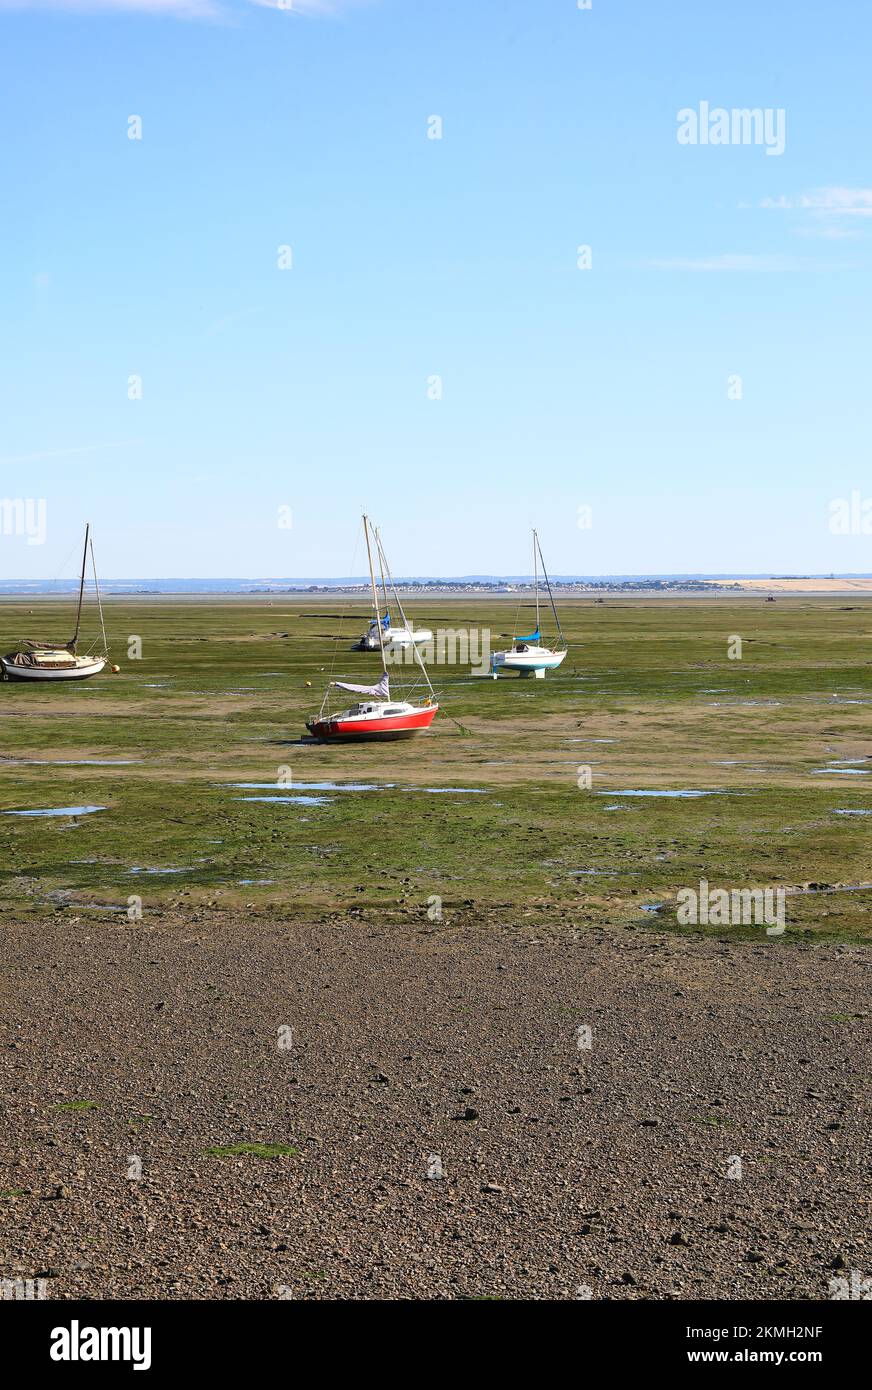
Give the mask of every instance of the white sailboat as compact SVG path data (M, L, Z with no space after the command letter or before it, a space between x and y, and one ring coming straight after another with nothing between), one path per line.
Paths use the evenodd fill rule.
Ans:
M378 527L372 527L372 533L375 540L384 606L384 616L380 612L376 595L373 589L374 614L367 631L356 645L356 650L379 651L383 647L389 651L392 647L406 649L432 640L432 631L424 628L414 628L406 620L401 611L397 623L392 618L385 577L391 578Z
M71 640L64 644L23 640L16 651L0 657L3 679L14 681L47 682L82 680L98 674L103 670L108 658L107 643L89 524L86 524L85 538L78 598L75 632ZM77 653L84 594L86 567L90 550L102 635L102 650L82 655Z
M546 671L558 668L567 656L568 645L562 631L536 529L533 533L533 548L536 624L534 632L525 636L515 636L511 649L491 654L491 672L493 679L497 679L500 670L515 670L522 676L544 679ZM540 563L558 633L557 645L553 648L543 644L540 623L539 576Z

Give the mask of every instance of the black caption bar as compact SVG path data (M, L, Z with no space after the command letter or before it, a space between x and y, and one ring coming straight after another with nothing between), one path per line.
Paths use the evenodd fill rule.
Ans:
M287 1355L289 1333L300 1336L310 1319L318 1329L317 1299L300 1302L58 1302L30 1300L0 1302L0 1323L7 1348L14 1347L24 1369L64 1378L130 1375L139 1380L184 1372L226 1373L229 1358L242 1358L246 1371L275 1370ZM776 1376L801 1368L823 1371L830 1377L856 1363L868 1314L863 1299L825 1302L658 1302L627 1300L551 1304L558 1333L574 1338L574 1355L597 1356L615 1370L683 1367L704 1377L712 1368L742 1369L747 1365L768 1365ZM452 1313L457 1334L494 1330L500 1326L499 1310ZM514 1320L502 1345L508 1357L518 1332ZM359 1354L369 1362L372 1331L371 1324ZM384 1301L365 1304L368 1321L384 1307ZM332 1304L331 1322L349 1315ZM402 1317L407 1315L413 1304L402 1303ZM446 1348L446 1361L457 1353ZM443 1305L439 1327L445 1328ZM490 1353L501 1351L490 1342Z

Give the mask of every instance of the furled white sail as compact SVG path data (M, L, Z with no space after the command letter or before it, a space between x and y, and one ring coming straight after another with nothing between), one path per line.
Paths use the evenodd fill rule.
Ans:
M380 700L390 700L388 672L384 671L378 683L373 686L368 686L338 681L331 682L332 686L348 691L370 696Z

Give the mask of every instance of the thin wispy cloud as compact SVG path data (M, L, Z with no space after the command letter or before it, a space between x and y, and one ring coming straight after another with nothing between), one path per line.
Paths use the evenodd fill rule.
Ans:
M322 15L326 16L335 14L343 7L348 8L348 0L343 4L338 0L248 0L249 3L261 8L267 8L280 10L300 15Z
M872 189L833 186L821 188L798 194L764 198L759 205L762 209L792 214L791 234L798 236L835 241L860 238L865 219L872 217Z
M792 228L792 234L801 237L833 241L856 240L862 235L855 224L848 226L843 224L823 223L809 224Z
M44 451L17 456L12 456L0 458L0 466L24 464L97 452L139 446L145 442L140 437L128 440L108 443L95 443L55 450Z
M126 14L146 14L191 19L215 19L227 16L234 7L230 0L0 0L0 11L49 10L87 15ZM271 9L302 17L329 17L351 7L359 0L236 0L236 10L252 6Z
M744 272L763 273L829 269L827 264L808 258L773 255L725 253L707 257L658 259L647 261L648 267L656 269L705 273Z
M222 6L214 0L0 0L0 11L43 10L95 16L114 14L148 14L190 19L214 19L223 12Z
M809 211L835 216L872 216L872 189L836 187L825 187L811 192L790 196L783 195L763 199L760 205L764 209L790 211Z

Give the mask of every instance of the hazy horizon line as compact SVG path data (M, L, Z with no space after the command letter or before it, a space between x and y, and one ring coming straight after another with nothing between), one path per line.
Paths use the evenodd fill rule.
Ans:
M723 571L619 572L592 574L557 574L549 576L553 584L589 583L612 581L675 581L804 580L871 579L872 571L812 572L790 571ZM246 584L262 586L284 585L305 586L369 586L369 577L364 575L299 576L205 575L159 575L155 576L126 576L100 579L101 588L113 585L198 584ZM396 587L407 585L477 583L533 585L533 575L480 573L459 575L411 575L394 577ZM32 590L41 586L49 590L78 588L78 577L62 579L0 579L0 588L9 589L15 587Z

